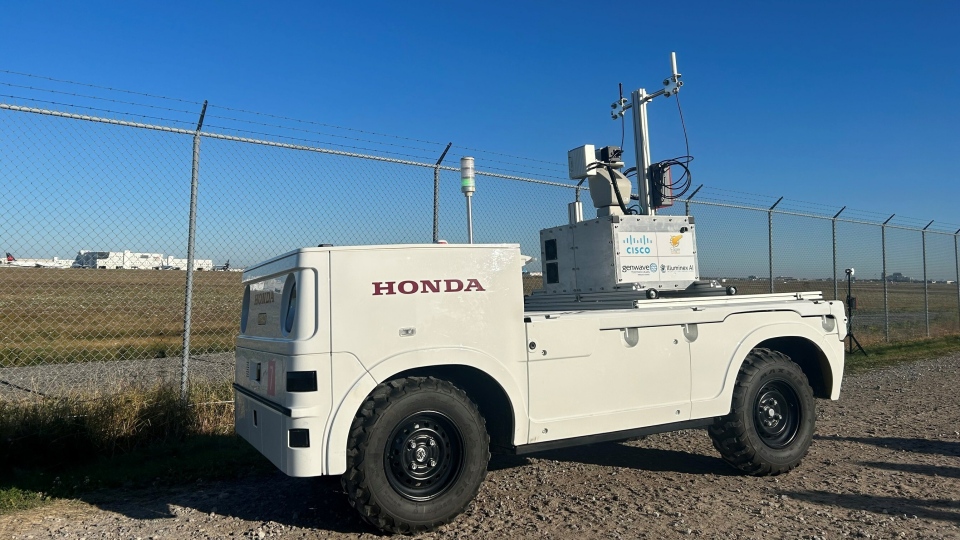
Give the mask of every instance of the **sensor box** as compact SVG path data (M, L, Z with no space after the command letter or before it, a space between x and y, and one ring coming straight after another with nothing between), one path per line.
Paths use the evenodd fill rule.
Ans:
M694 218L690 216L613 215L540 231L544 281L543 288L547 294L562 294L644 289L655 289L659 291L684 290L699 279Z

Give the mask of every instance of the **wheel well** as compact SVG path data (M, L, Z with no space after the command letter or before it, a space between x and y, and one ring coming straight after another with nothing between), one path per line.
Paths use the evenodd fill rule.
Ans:
M756 347L778 351L787 355L798 365L807 377L813 390L815 396L821 398L830 398L830 390L833 385L833 379L827 357L817 345L805 338L794 336L789 337L780 337L769 339L760 343Z
M405 377L418 376L424 377L429 376L448 381L465 392L476 405L484 418L491 443L491 452L507 452L513 450L514 418L512 406L509 398L498 382L485 372L472 367L460 365L441 365L412 369L398 373L390 378L391 380Z

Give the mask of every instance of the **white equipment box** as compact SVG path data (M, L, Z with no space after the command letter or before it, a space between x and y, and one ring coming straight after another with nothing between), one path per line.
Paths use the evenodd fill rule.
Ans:
M540 231L545 294L556 294L600 292L621 290L654 289L661 291L683 291L699 279L694 218L690 216L613 215Z

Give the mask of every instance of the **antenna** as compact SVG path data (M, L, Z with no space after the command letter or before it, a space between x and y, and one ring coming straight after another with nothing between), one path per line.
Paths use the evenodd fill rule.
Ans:
M612 105L612 118L616 120L623 116L628 109L634 109L633 120L639 199L641 209L640 213L644 215L655 215L655 211L651 205L651 185L650 170L651 164L646 106L648 102L662 95L667 97L677 94L682 86L681 75L678 71L675 52L671 52L671 61L672 75L663 81L664 88L648 95L645 89L641 88L631 93L631 98L629 104L623 97Z

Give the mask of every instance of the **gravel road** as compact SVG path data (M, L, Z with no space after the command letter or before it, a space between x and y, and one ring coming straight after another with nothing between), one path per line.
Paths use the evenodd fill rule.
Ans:
M638 442L602 444L524 457L495 457L476 502L457 520L423 538L772 538L916 538L921 539L960 538L960 403L955 394L960 385L960 356L920 362L846 378L840 402L818 401L818 431L810 452L799 468L781 477L759 478L741 476L719 459L704 431L689 431L653 436ZM34 510L0 516L0 538L86 538L196 539L215 538L375 538L381 536L356 519L339 488L339 478L289 479L280 473L164 489L101 491L77 501L63 501Z

